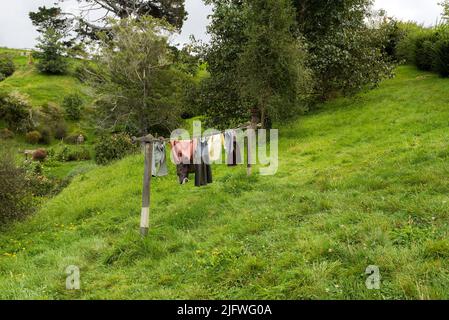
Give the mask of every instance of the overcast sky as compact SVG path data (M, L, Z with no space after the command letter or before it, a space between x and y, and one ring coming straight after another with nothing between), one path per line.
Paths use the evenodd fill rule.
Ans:
M35 10L41 5L51 6L56 0L0 0L0 46L15 48L32 48L35 44L35 39L37 35L28 17L28 12ZM441 9L438 5L439 0L375 0L375 7L386 9L389 14L403 20L412 20L429 25L434 24L440 16ZM208 21L207 17L211 10L202 3L202 0L186 0L186 8L189 14L189 19L185 22L181 35L177 36L175 42L182 44L188 42L189 37L192 33L197 39L207 41L209 37L206 33L206 28ZM66 10L74 10L76 7L76 2L70 2L64 4Z

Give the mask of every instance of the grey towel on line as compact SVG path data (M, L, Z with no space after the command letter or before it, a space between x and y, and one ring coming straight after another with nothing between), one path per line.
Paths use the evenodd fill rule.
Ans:
M158 177L167 176L168 174L167 162L166 155L166 147L165 142L159 141L161 142L155 142L153 145L153 153L152 170L152 174L154 177Z

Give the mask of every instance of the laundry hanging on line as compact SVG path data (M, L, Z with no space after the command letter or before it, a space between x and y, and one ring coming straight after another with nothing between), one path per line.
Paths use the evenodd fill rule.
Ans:
M197 145L195 149L194 159L195 167L195 186L199 187L204 186L213 182L211 166L210 163L208 142L206 138L196 140Z
M216 161L221 161L222 157L222 152L224 141L224 137L222 133L218 134L212 135L206 138L208 147L209 159L211 163L218 162Z
M203 186L213 182L212 173L211 164L220 161L222 157L222 151L224 146L226 162L228 166L236 166L243 163L242 150L242 143L245 142L239 140L235 129L228 129L224 133L219 133L198 139L170 141L172 156L176 166L180 185L189 182L189 174L195 173L195 186ZM169 174L166 165L165 143L161 142L155 142L153 152L154 152L153 169L155 176L163 176Z
M172 149L172 154L174 162L178 165L181 164L192 164L192 161L196 146L197 145L195 139L191 140L180 140L172 141L170 142Z
M158 141L153 144L153 149L152 170L152 174L154 177L158 177L167 176L168 174L167 162L166 155L166 146L165 142L161 141Z
M232 130L226 130L225 134L224 135L224 146L226 153L226 161L228 166L236 166L239 164L243 164L243 162L240 143L237 140L237 135L235 130L231 129Z

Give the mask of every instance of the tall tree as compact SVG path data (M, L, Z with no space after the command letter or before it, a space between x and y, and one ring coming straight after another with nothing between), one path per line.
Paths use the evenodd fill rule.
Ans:
M207 125L224 129L224 128L237 125L248 120L250 115L248 109L242 107L239 90L239 85L236 78L238 74L239 57L247 40L246 36L242 31L245 27L246 22L243 10L243 0L205 0L206 3L213 6L213 13L208 31L211 36L210 44L205 47L203 52L204 58L207 62L207 67L211 77L202 81L200 104L203 111L207 116Z
M309 63L314 71L316 80L316 91L319 96L325 98L336 92L353 93L367 86L378 84L383 78L389 76L392 70L392 65L384 47L387 43L382 41L377 37L384 36L374 28L367 25L366 20L371 14L372 0L324 0L320 1L308 0L294 0L297 14L298 30L308 39L310 58Z
M36 66L39 71L43 73L54 74L63 74L67 71L68 65L67 60L65 56L66 49L63 44L62 41L63 36L56 30L50 27L44 32L42 34L38 39L39 42L37 46L39 51L33 55L38 59Z
M306 106L302 103L310 92L311 79L309 70L305 67L306 54L304 44L294 31L296 26L295 19L295 14L290 0L248 0L245 4L243 9L246 23L244 30L247 40L239 57L238 71L241 97L249 107L258 108L261 118L261 122L265 123L266 117L282 119L286 119L300 112Z
M90 37L96 39L98 32L111 30L110 19L116 19L137 18L147 16L151 16L155 18L164 19L177 29L181 29L184 21L187 15L185 8L184 0L77 0L80 4L81 9L80 14L71 15L77 24L77 32L81 35ZM94 22L89 19L89 15L93 14L98 16L97 12L101 14L100 18L96 19ZM68 0L58 0L61 2Z
M69 27L69 23L68 18L64 17L62 12L60 8L55 7L48 8L44 6L38 8L37 12L30 12L29 15L33 25L36 27L38 32L44 32L51 28L56 30L60 30L62 34Z
M438 4L441 5L443 9L443 11L442 16L445 21L449 20L449 0L442 0L444 1Z
M66 54L78 55L83 53L83 46L81 43L77 43L76 38L76 34L74 34L73 21L65 15L59 7L52 7L48 8L44 6L43 7L39 7L37 11L29 13L29 17L36 29L41 34L41 38L48 38L52 33L52 37L58 36L58 42L64 50Z
M98 93L97 108L102 127L108 129L124 129L135 134L160 133L169 132L177 127L180 116L181 109L178 103L181 89L182 74L172 68L173 62L167 37L172 31L172 27L160 20L149 17L145 17L138 20L129 18L120 20L111 27L113 38L100 37L100 52L96 60L98 68L92 76L92 84Z

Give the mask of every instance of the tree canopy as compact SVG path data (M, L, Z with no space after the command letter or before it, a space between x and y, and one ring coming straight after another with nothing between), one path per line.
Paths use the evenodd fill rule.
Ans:
M78 0L82 9L80 14L73 16L77 26L77 32L81 35L96 38L97 32L111 30L110 19L116 19L137 18L146 16L150 16L155 18L164 19L174 27L178 29L182 27L187 15L185 8L185 0ZM99 11L102 16L93 23L88 17L90 13L94 13ZM63 2L68 0L59 0Z
M131 133L140 134L169 132L177 127L181 111L178 101L181 87L179 83L183 81L182 73L172 68L173 59L166 35L172 33L172 27L161 20L149 17L145 17L138 20L129 18L117 21L112 27L113 38L109 39L104 36L100 37L100 51L95 61L97 66L96 71L92 78L91 84L95 87L98 97L96 105L101 123L101 127L114 129L122 128Z

